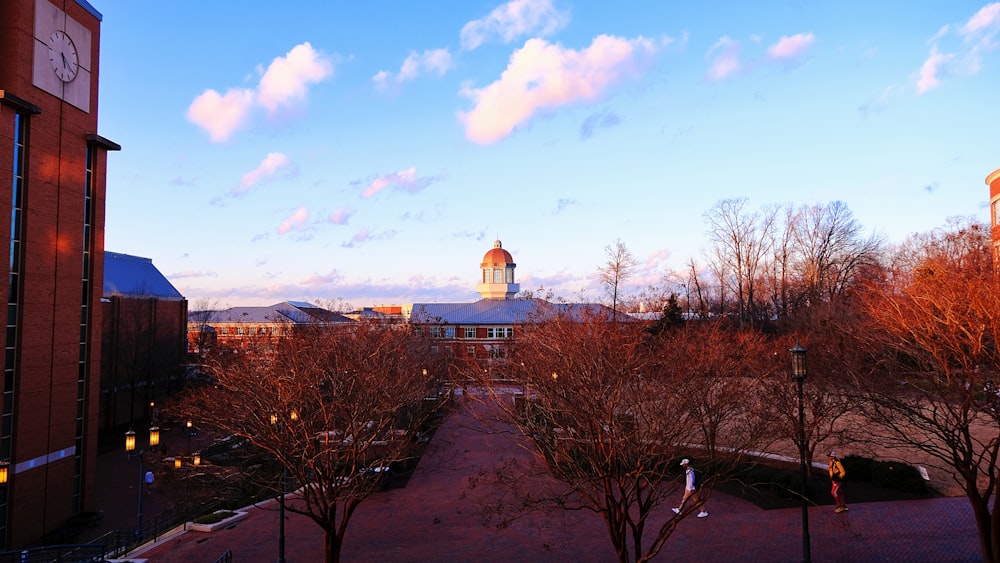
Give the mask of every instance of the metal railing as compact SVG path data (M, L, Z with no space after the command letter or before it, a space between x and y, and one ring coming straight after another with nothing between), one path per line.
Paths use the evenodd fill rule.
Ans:
M108 556L103 545L56 545L43 547L29 548L21 550L0 552L0 563L101 563L107 560Z

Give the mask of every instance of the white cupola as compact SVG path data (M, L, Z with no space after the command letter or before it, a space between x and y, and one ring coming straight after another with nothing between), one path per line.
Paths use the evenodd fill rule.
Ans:
M515 283L514 270L516 266L510 253L502 248L501 241L496 240L492 249L485 254L481 264L481 283L477 286L477 290L485 299L511 299L519 292L519 284Z

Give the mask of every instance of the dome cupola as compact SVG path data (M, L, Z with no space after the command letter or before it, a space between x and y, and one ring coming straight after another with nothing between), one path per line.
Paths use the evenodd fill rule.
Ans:
M481 265L481 283L477 286L477 290L485 299L506 299L513 298L519 291L519 284L515 283L514 270L516 266L510 253L502 248L501 241L496 240L493 247L484 255Z

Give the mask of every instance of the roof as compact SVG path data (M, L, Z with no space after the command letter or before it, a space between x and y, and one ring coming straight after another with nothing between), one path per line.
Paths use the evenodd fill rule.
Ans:
M202 323L207 319L207 324L228 323L269 323L290 322L294 324L327 323L333 323L352 322L348 318L338 313L324 309L306 302L294 301L285 301L270 306L238 307L213 312L197 311L190 312L188 316L189 322Z
M502 248L501 241L497 240L494 243L494 247L488 251L484 256L481 266L486 267L486 266L509 265L514 265L512 255L507 251Z
M613 310L600 304L578 303L552 303L542 299L532 298L530 299L483 299L470 303L414 303L410 315L410 322L418 324L451 324L455 325L520 324L563 316L576 320L580 320L597 315L606 316L610 320Z
M157 268L152 263L151 259L119 253L104 251L104 275L103 294L105 298L115 296L143 298L144 297L153 297L163 300L181 300L185 299Z

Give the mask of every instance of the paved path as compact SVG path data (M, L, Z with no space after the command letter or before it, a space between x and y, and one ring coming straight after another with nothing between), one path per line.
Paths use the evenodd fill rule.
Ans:
M519 447L512 430L473 418L474 404L466 397L440 428L406 487L377 494L362 504L351 520L341 558L347 562L389 561L394 562L606 562L616 560L600 518L588 512L560 512L553 514L533 514L500 528L484 519L481 503L494 502L496 490L475 480L497 468L499 459L517 458L521 463L531 463L532 457ZM854 503L847 513L835 514L829 505L810 509L812 560L818 562L968 562L981 560L973 515L962 497L885 503ZM712 562L790 562L802 560L801 510L797 509L763 510L748 502L717 492L710 498L708 519L686 518L666 544L657 560ZM277 557L277 510L274 501L250 508L250 516L228 529L210 533L186 532L132 553L133 558L145 558L154 563L210 563L230 549L236 562L274 561ZM286 513L286 560L290 563L322 562L322 537L320 529L305 517Z

